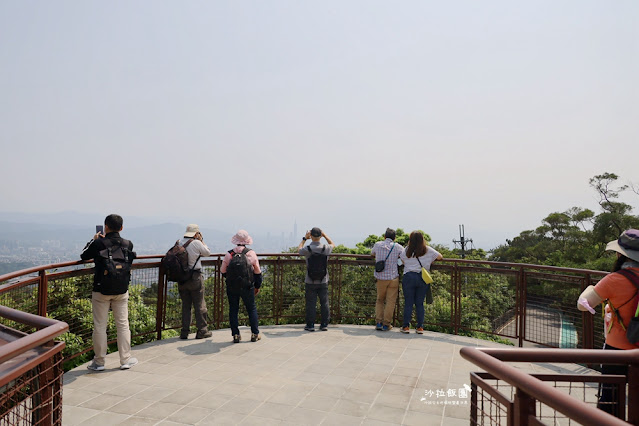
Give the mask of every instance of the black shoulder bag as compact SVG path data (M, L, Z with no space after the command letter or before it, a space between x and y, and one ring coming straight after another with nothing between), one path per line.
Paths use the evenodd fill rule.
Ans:
M389 252L386 257L385 260L381 261L377 261L375 264L375 271L378 272L382 272L385 268L385 263L394 248L395 243L393 243L393 245L389 251Z

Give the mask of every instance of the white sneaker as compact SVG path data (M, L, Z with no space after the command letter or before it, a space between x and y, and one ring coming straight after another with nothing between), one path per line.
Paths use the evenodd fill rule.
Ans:
M132 367L138 363L138 362L137 358L131 357L128 361L127 363L121 365L120 368L122 370L130 369Z
M87 364L87 369L94 371L103 371L105 370L105 366L103 365L98 365L95 360L91 360L93 361L88 365Z

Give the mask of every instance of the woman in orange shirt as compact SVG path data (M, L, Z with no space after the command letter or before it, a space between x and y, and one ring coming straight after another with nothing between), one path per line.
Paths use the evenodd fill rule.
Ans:
M611 350L637 349L639 346L629 342L626 336L626 329L637 308L636 297L639 290L639 230L631 229L623 232L618 239L607 244L606 250L616 251L617 257L612 273L606 276L594 286L589 286L582 292L577 305L580 310L584 311L589 310L584 301L592 308L607 299L612 313L605 340L604 349ZM613 394L614 389L609 385L602 385L598 407L603 410L615 414L616 405L610 403L616 400ZM602 374L618 374L627 375L627 366L617 365L602 365Z

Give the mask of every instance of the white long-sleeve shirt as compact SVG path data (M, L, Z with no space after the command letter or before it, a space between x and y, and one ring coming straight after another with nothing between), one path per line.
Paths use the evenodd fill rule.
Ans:
M203 257L208 256L212 254L206 244L197 239L193 239L193 240L186 248L188 256L189 264L189 268L196 270L201 270L202 266L201 259L198 259L198 255ZM191 238L183 238L179 241L182 246L188 242Z

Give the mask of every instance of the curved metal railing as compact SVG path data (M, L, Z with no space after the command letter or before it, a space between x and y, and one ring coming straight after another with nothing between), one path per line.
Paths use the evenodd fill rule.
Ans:
M444 332L502 339L521 347L530 345L552 347L597 348L603 345L603 329L594 327L593 316L576 310L575 300L584 288L605 276L605 272L523 264L455 259L446 259L433 265L435 280L433 287L435 304L426 306L426 327ZM33 314L55 318L69 323L69 334L63 337L69 347L65 353L68 359L91 349L90 295L93 270L91 262L76 261L39 266L0 276L0 304ZM160 266L160 255L138 257L133 266L131 289L132 334L139 339L161 339L163 333L180 326L180 305L176 285L166 280ZM372 257L364 255L336 254L329 258L331 317L336 322L371 324L374 319L375 289ZM298 255L289 253L259 255L264 277L263 289L258 301L258 313L263 323L302 322L304 317L304 261ZM221 275L219 271L224 254L214 254L203 260L209 318L214 328L228 327L226 313L228 309ZM398 297L395 319L403 308L403 297Z
M600 348L603 343L603 328L594 326L593 315L577 310L575 301L583 289L605 276L606 272L523 264L455 259L445 259L432 266L435 282L433 286L434 303L426 306L425 328L448 333L495 339L521 347L578 348ZM93 273L92 262L75 261L39 266L0 276L0 304L30 314L53 318L69 324L68 331L59 336L66 345L63 359L67 361L91 351L92 314L90 301ZM176 284L167 281L160 264L161 255L140 256L134 263L129 302L129 318L134 344L176 334L173 329L180 327L181 307ZM376 293L373 272L374 260L366 255L334 254L329 259L331 323L374 324ZM298 323L304 321L304 260L295 253L259 254L264 280L258 300L258 313L262 324ZM203 273L205 280L205 294L211 326L215 328L228 327L228 309L220 269L224 252L203 259ZM552 390L545 389L533 397L545 402L560 401L547 405L570 416L576 415ZM34 326L5 318L5 325L25 332L32 331ZM403 308L403 298L399 295L395 312L395 326ZM483 358L470 356L483 368L492 368ZM526 375L512 373L517 387ZM115 328L108 330L110 342L115 342ZM584 363L597 362L586 357ZM524 386L522 392L532 391Z
M628 422L632 424L639 424L639 349L622 351L608 351L589 349L564 350L558 349L525 349L477 348L465 347L460 350L461 356L486 371L486 373L471 373L471 424L542 424L539 419L548 419L557 424L561 424L559 412L567 418L584 425L618 425L625 424L626 412L625 408L627 402ZM629 372L627 377L611 375L579 374L527 374L516 368L506 362L531 362L538 363L549 362L554 364L595 363L627 365ZM604 383L617 387L617 399L609 403L621 407L618 418L596 408L597 394L594 387ZM489 381L504 381L507 385L491 385ZM551 408L550 414L542 415L543 407ZM496 406L502 406L502 416ZM547 382L552 382L555 386L549 386ZM625 392L627 382L629 391ZM511 396L505 394L509 389ZM487 396L480 399L478 395Z
M0 324L0 406L0 423L15 425L42 425L61 424L62 414L62 351L65 345L60 342L54 342L54 339L67 331L68 327L66 323L0 306L0 317L6 321L34 328L35 332L28 334Z

